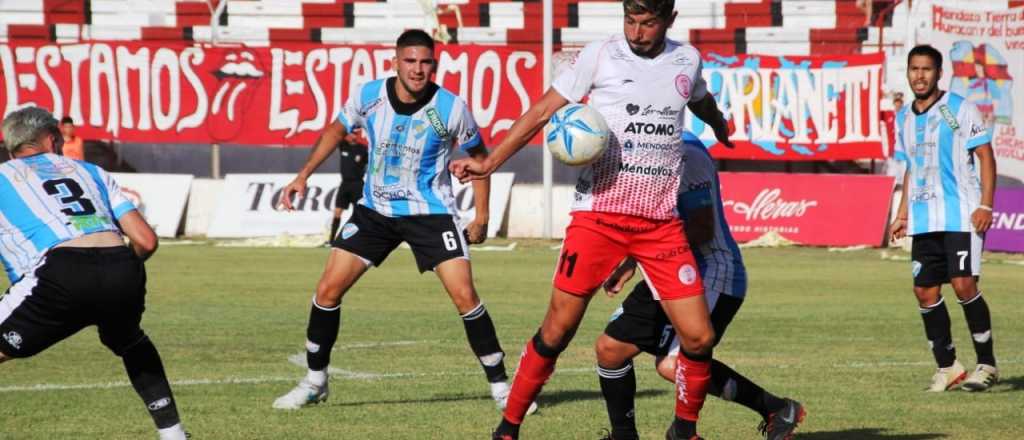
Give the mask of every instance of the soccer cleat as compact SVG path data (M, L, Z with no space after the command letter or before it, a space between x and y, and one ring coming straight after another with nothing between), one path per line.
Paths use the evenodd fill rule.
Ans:
M941 392L952 389L959 385L966 378L967 373L962 364L958 361L954 361L954 364L949 367L939 368L932 378L932 382L927 391L932 392Z
M492 398L493 398L499 411L504 411L507 406L508 396L509 398L510 390L505 389L507 390L502 393L492 394ZM525 415L531 415L535 413L538 409L537 403L532 401Z
M777 411L769 414L768 418L762 421L758 428L766 440L789 440L793 438L796 428L804 419L806 415L806 411L800 403L794 400L786 398L784 407Z
M510 434L505 433L499 434L499 433L495 431L492 434L491 440L518 440L518 438L517 437Z
M290 410L299 409L303 407L320 403L326 401L329 394L328 385L326 382L322 386L318 386L310 382L304 378L297 386L287 393L274 401L272 408Z
M668 440L705 440L698 435L694 435L688 439L684 439L681 437L677 436L674 427L674 423L670 426L666 432L665 439Z
M159 432L159 440L186 440L192 438L191 434L187 432L182 431L180 432L173 432L167 433Z
M978 364L974 372L962 383L961 387L968 391L982 391L986 390L996 383L998 382L998 371L996 367L985 364Z

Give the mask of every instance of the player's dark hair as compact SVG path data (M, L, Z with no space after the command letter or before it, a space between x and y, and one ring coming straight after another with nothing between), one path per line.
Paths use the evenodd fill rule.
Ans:
M664 19L670 18L674 10L674 0L623 0L623 6L625 14L639 14L650 13Z
M396 42L396 48L399 50L405 47L416 46L422 46L434 51L434 40L429 34L422 30L418 29L411 29L403 32L398 38Z
M74 120L69 116L64 116L60 121L61 124L74 124Z
M931 59L936 70L942 70L943 57L940 51L939 51L930 45L918 45L909 51L907 58L907 64L909 65L912 58L916 56L927 56Z

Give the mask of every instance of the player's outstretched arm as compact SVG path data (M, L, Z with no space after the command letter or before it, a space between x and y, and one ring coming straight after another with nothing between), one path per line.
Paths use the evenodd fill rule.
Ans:
M148 259L157 250L158 244L158 239L154 231L142 216L137 210L131 210L118 219L118 222L122 231L130 240L129 246L138 257L143 260Z
M542 128L554 113L569 102L566 98L553 89L549 89L541 99L536 102L512 125L507 135L485 160L481 161L472 158L453 161L450 166L450 171L462 182L484 178L492 173L527 144Z
M973 151L980 165L980 174L982 190L980 205L983 206L973 212L971 219L976 231L980 233L985 233L992 226L992 209L994 201L994 197L996 176L996 164L993 151L990 145L986 143L974 149Z
M470 244L479 244L484 242L487 237L489 218L489 200L491 180L489 176L472 182L474 194L474 208L475 212L474 219L467 227L467 239ZM478 161L485 161L489 153L485 146L481 145L468 151L470 157Z
M729 139L729 129L728 124L718 107L711 93L707 93L700 100L688 102L687 106L696 116L706 123L711 126L717 140L727 147L734 148L734 144Z
M304 194L306 190L306 182L308 178L331 154L339 142L345 138L346 132L345 126L337 120L335 120L325 128L312 149L309 157L293 181L286 186L283 190L280 203L283 208L289 210L293 209L292 202L292 195L298 193Z

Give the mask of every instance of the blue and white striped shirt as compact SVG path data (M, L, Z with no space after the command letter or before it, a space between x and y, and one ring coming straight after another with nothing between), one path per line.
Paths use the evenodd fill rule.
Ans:
M715 224L713 239L694 247L694 254L706 290L741 298L745 298L747 287L747 276L739 248L732 236L725 218L716 166L710 154L700 140L688 132L684 132L683 138L684 162L677 205L681 219L686 223L688 211L709 207L713 208L714 224Z
M350 131L356 128L364 128L368 138L369 157L363 195L359 203L383 215L392 217L439 214L456 214L448 169L453 144L465 151L483 144L478 128L463 99L438 86L429 101L407 115L395 110L404 106L388 89L396 79L392 78L372 81L362 85L349 99L337 118Z
M908 235L914 235L941 231L954 232L972 232L970 217L980 204L981 186L978 172L973 159L972 150L991 141L992 136L976 106L959 95L947 92L920 115L908 104L897 112L897 133L894 158L906 162L909 175L909 188L903 188L908 201Z
M48 250L59 244L88 234L107 231L120 232L114 220L137 208L122 193L110 175L95 165L47 153L11 160L0 165L0 259L12 284L35 267Z

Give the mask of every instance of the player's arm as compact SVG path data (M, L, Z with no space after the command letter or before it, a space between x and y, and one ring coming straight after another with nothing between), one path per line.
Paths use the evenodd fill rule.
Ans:
M910 167L908 162L904 176L902 186L902 194L899 206L897 210L896 217L890 227L891 235L894 240L900 239L906 236L906 232L908 215L908 202L910 187Z
M634 276L637 265L636 260L631 257L627 257L604 283L604 289L607 295L611 297L620 292L628 281Z
M521 149L539 132L554 113L570 102L553 88L547 91L543 97L532 105L521 117L514 122L505 138L484 160L464 159L453 161L449 170L459 179L464 182L487 177Z
M292 195L296 193L304 194L306 190L306 182L308 178L332 153L339 142L345 138L346 132L345 125L336 119L324 129L310 153L309 157L292 182L287 185L283 190L280 203L282 207L289 210L293 209L292 200Z
M687 104L687 108L693 112L693 114L709 125L710 125L717 140L727 147L733 148L734 144L729 139L729 131L728 124L713 97L711 93L705 93L701 99L695 101L691 101Z
M467 240L472 244L476 244L483 243L487 238L489 219L489 199L491 182L490 175L482 179L475 180L472 182L474 194L474 204L475 214L474 219L467 228ZM482 144L467 151L470 157L477 161L482 161L486 160L489 154L487 148Z
M976 231L980 233L986 232L992 226L992 210L994 198L996 175L996 164L993 151L990 144L986 143L974 149L973 152L980 166L981 190L981 201L980 206L972 215L971 219Z
M122 215L118 220L121 230L129 239L129 246L132 250L140 259L145 260L149 258L157 249L158 245L158 239L154 231L138 211L133 209Z

